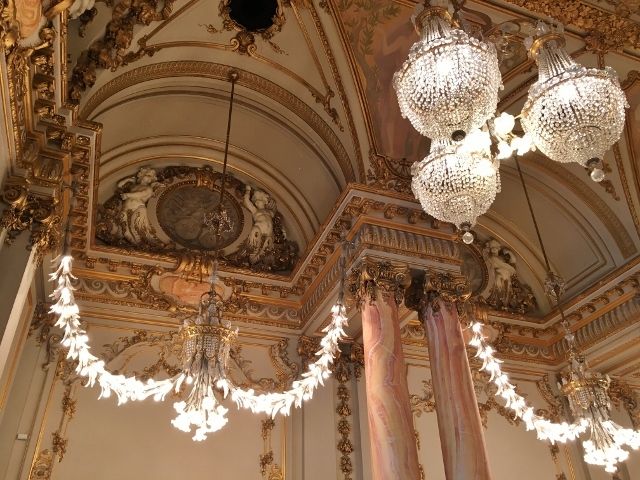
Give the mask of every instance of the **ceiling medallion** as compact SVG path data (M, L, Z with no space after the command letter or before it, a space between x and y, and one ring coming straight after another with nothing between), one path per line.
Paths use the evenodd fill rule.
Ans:
M285 53L282 49L272 41L273 36L280 32L286 21L283 7L280 0L221 0L219 7L219 14L222 19L222 30L211 24L206 26L208 32L214 34L223 31L237 32L231 42L232 48L242 54L252 54L256 49L255 37L258 36L268 43L276 53Z
M220 195L218 187L214 189L204 186L198 186L190 182L179 182L162 193L159 197L156 207L157 220L165 233L178 244L188 249L204 251L212 251L218 248L224 249L238 240L243 230L244 216L240 203L229 194L224 195L221 207L217 206ZM220 235L217 239L215 233L216 221L220 228ZM220 211L225 212L221 217Z
M217 248L222 248L219 259L222 264L258 272L286 273L294 268L299 256L299 246L286 226L287 222L270 193L245 183L228 173L225 178L223 206L232 225L229 231L221 231L218 245L211 229L204 219L217 205L223 174L209 167L169 166L163 168L142 167L136 175L129 175L117 182L114 193L97 209L95 236L99 244L114 247L129 255L139 252L171 256L180 259L190 256L208 257Z

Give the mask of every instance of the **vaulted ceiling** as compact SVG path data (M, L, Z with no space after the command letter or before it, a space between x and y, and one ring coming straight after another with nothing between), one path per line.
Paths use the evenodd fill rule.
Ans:
M206 276L211 247L199 220L213 198L201 192L195 201L184 192L218 183L223 162L232 71L238 72L230 136L228 201L238 223L223 252L223 287L238 296L235 314L237 320L313 333L327 318L328 299L336 290L336 245L342 232L360 239L363 247L420 267L436 259L463 267L475 277L477 291L487 291L490 272L482 257L487 241L493 237L511 257L521 283L530 286L538 307L496 311L494 316L509 324L541 327L547 347L558 339L552 327L558 316L544 294L545 266L513 161L501 163L502 190L490 211L474 226L478 241L469 249L456 241L459 233L423 214L410 189L410 165L428 154L429 144L401 116L390 81L417 37L410 20L416 2L407 0L284 0L259 2L276 10L265 29L253 32L241 25L243 2L227 0L101 0L77 19L56 16L56 1L44 8L58 34L33 49L39 62L33 70L31 131L16 129L16 157L25 165L31 139L45 131L44 145L52 145L79 161L84 184L71 235L81 263L79 296L96 310L139 308L146 316L169 310L177 313L194 302L205 285L185 282ZM534 152L521 161L553 269L566 278L568 307L584 325L632 297L640 255L640 168L636 154L640 146L637 124L640 95L640 35L637 1L528 1L465 1L461 9L467 28L494 40L501 36L500 56L504 85L498 110L518 114L538 71L522 44L538 20L552 17L566 24L568 50L582 65L614 67L630 102L624 136L604 158L608 179L596 185L581 166L556 163ZM258 189L276 214L277 256L252 258L242 246L256 220L246 202L260 203ZM58 61L49 66L44 45L54 45ZM122 224L138 222L144 212L141 237ZM40 168L35 174L43 185L53 185L55 174L45 178ZM124 205L132 192L142 199ZM29 34L35 37L39 23L34 21Z

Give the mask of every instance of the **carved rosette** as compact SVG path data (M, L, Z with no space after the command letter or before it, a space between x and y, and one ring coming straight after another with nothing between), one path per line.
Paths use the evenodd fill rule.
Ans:
M404 292L411 282L410 273L409 268L405 265L395 264L388 262L377 262L369 258L365 258L360 265L352 270L348 282L348 292L360 308L365 301L374 302L379 293L390 296L395 300L396 304L400 305L404 297Z

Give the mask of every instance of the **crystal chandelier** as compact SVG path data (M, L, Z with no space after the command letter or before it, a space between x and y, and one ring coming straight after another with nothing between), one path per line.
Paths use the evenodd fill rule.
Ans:
M536 147L550 159L560 162L576 162L594 169L598 166L605 152L620 138L625 123L625 108L629 107L615 71L608 66L605 70L584 67L575 62L567 52L561 26L554 31L543 23L539 23L536 37L527 41L531 56L536 60L539 71L538 81L532 85L521 115L522 128L531 136ZM596 182L603 175L600 170L592 174Z
M610 419L611 401L608 392L611 381L609 377L593 371L589 370L584 357L575 352L575 339L571 335L565 337L570 346L570 364L569 371L562 376L561 391L567 398L572 415L577 419L586 421L590 431L590 438L584 441L585 460L590 464L604 466L606 471L612 473L617 470L616 464L624 461L629 457L629 452L621 447L636 449L640 448L640 432L624 428Z
M61 343L67 350L67 360L75 362L77 374L87 380L85 386L91 387L97 384L101 390L100 399L116 394L119 404L151 398L162 402L169 393L181 399L173 404L178 416L171 423L178 429L189 433L195 427L193 440L200 441L226 425L228 409L221 404L229 395L237 406L258 413L289 415L292 407L300 407L304 401L311 399L315 390L331 375L331 366L339 350L339 343L344 340L347 318L343 298L346 261L349 254L349 242L343 241L339 265L341 279L338 300L331 310L332 318L324 333L316 359L300 379L294 381L288 390L277 392L257 392L236 386L228 374L228 366L233 344L239 334L224 318L224 300L216 290L218 271L219 240L220 234L234 227L223 205L226 178L230 128L235 85L239 75L233 70L229 78L232 84L219 203L213 210L204 215L203 224L213 230L217 240L209 291L201 297L197 314L185 320L176 336L180 347L180 372L171 378L153 379L143 382L134 377L110 372L104 361L90 352L89 338L81 323L80 310L75 300L72 269L73 260L68 240L70 220L73 210L73 197L70 204L63 250L57 269L49 276L56 286L51 296L54 301L50 311L59 317L55 325L65 331Z
M410 120L415 129L423 135L433 139L459 137L475 128L481 127L495 112L498 100L498 92L502 85L496 50L493 45L472 37L459 28L446 7L419 5L413 18L413 23L421 38L411 47L408 59L394 76L393 83L402 115Z
M182 345L180 358L183 369L176 382L176 389L180 390L183 381L187 386L189 393L185 401L175 402L174 407L178 415L172 422L175 427L189 433L193 424L197 428L194 440L204 440L207 433L214 432L223 427L227 422L226 414L228 410L219 403L218 382L226 378L229 358L232 345L236 339L238 331L232 329L229 323L222 319L224 301L215 289L217 278L217 262L212 275L210 291L201 297L198 314L194 319L186 319L178 334Z
M634 449L640 448L640 432L623 428L610 419L611 401L608 393L610 382L608 377L588 369L584 356L579 352L575 336L565 315L561 299L565 291L566 283L562 277L552 270L546 250L517 156L516 165L532 220L535 229L547 270L545 285L546 292L556 305L560 315L560 324L563 330L568 353L569 369L562 377L562 382L559 386L562 393L567 399L570 411L574 418L574 425L580 425L591 434L589 439L583 441L585 461L590 464L604 466L607 472L616 472L617 464L626 460L629 452L624 450L625 446Z
M561 277L552 271L538 226L519 162L516 155L515 162L548 273L545 282L545 290L557 306L561 319L560 324L564 331L564 339L568 348L569 365L568 370L561 378L560 391L566 397L573 419L573 423L551 421L536 411L517 390L501 367L502 361L496 358L494 349L489 343L483 332L484 324L477 318L470 318L469 329L471 334L467 343L476 350L476 357L483 361L480 370L489 373L491 382L496 386L495 396L503 399L507 408L523 421L527 430L535 430L539 439L553 443L576 440L588 432L589 438L583 441L585 461L589 464L603 466L607 472L616 472L617 464L626 460L629 454L628 449L640 449L640 432L623 428L610 419L611 401L608 392L610 384L610 378L588 369L585 359L578 350L575 338L560 301L565 289L565 282ZM507 124L509 119L503 119Z
M500 176L496 161L492 159L490 151L485 148L466 149L449 140L434 140L431 146L431 152L426 158L412 166L412 191L427 213L440 220L453 223L466 232L463 236L464 241L469 243L473 241L473 236L469 230L475 223L477 218L488 210L500 189ZM473 144L477 146L482 144L474 140ZM473 134L467 138L474 138Z
M441 220L456 224L464 233L463 240L468 243L474 242L470 230L477 217L487 211L499 190L499 178L492 192L487 180L477 183L477 175L467 175L478 164L486 165L480 170L488 172L485 152L470 152L479 138L500 161L536 148L553 160L564 162L577 162L588 168L592 179L597 182L604 181L601 157L620 137L624 125L626 100L613 69L590 69L577 64L565 51L561 28L553 33L541 22L536 38L526 42L539 67L539 79L530 89L527 101L519 118L525 133L521 137L512 132L516 119L505 112L495 118L499 90L502 86L497 53L493 45L471 37L461 29L451 13L451 5L447 0L425 0L424 5L419 5L412 19L420 40L413 45L401 69L395 73L393 82L402 116L409 119L418 132L432 139L435 152L414 167L413 191L427 213ZM458 142L458 160L445 169L429 166L428 158L441 158L444 139ZM474 179L461 182L460 178Z

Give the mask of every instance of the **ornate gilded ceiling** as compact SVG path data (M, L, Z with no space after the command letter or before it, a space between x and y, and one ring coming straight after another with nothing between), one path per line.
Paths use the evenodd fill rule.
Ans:
M210 270L213 238L199 221L212 204L222 165L231 69L239 72L229 148L230 181L224 198L237 226L223 238L222 288L230 298L230 315L240 322L313 334L327 318L327 305L336 288L336 246L342 234L357 242L354 258L369 255L402 260L414 267L462 268L492 308L500 344L514 355L554 364L562 358L556 314L543 294L544 265L515 170L507 161L502 167L503 192L476 228L479 240L470 250L458 245L456 232L424 215L409 190L410 165L424 156L429 146L400 115L390 79L417 37L409 21L415 1L280 0L271 26L251 33L233 18L228 0L105 0L72 21L66 13L67 3L15 1L3 3L7 74L2 86L11 106L5 113L11 167L4 181L4 199L10 206L2 218L13 234L29 229L35 244L52 246L59 237L58 225L68 200L60 185L76 174L77 191L72 220L72 245L80 262L78 294L91 314L130 320L132 310L139 321L176 325L180 313L192 309ZM618 71L631 105L624 137L605 158L609 179L597 186L582 167L559 165L533 153L522 162L554 268L568 280L569 312L588 345L621 331L636 319L640 241L640 168L636 155L640 140L637 125L640 77L638 6L633 1L483 1L466 1L464 10L469 27L499 41L504 83L500 108L517 113L537 73L521 42L538 18L550 16L567 23L569 50L586 65L611 65ZM408 322L407 341L416 333ZM24 215L38 207L39 216Z

